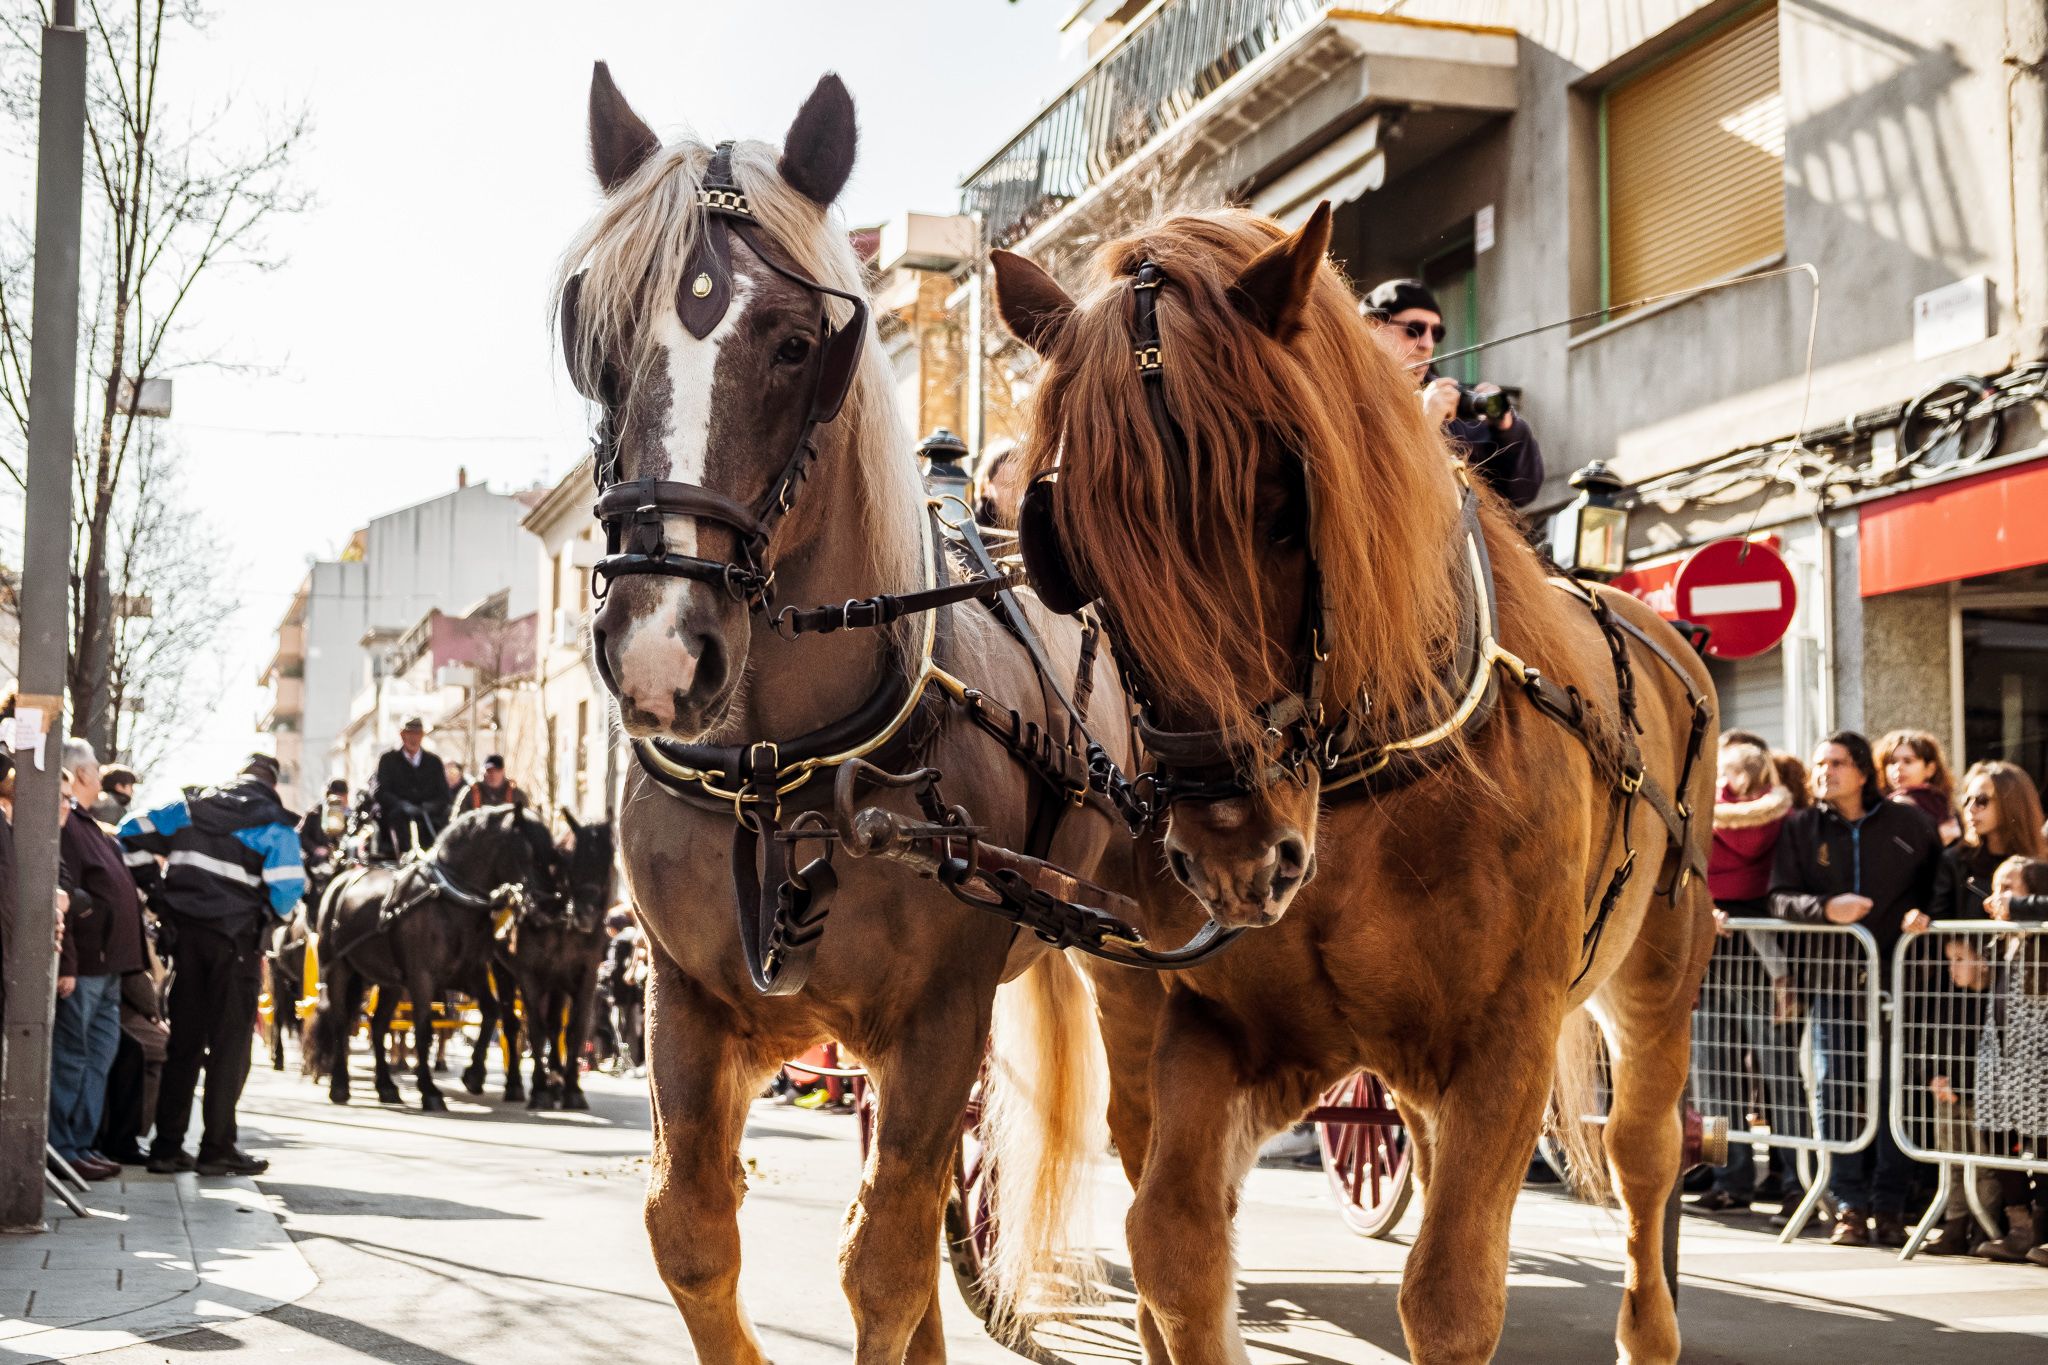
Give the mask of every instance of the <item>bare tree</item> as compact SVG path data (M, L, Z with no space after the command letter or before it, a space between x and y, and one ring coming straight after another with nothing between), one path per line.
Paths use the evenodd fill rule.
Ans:
M129 632L120 611L144 595L166 608L174 594L144 577L143 568L174 563L161 540L181 534L180 523L133 494L144 484L145 425L135 406L144 381L209 360L177 353L178 324L202 277L225 267L272 268L263 230L275 215L298 211L307 201L288 179L289 160L308 125L300 114L247 145L231 145L220 132L226 109L177 102L165 55L167 40L204 28L208 15L199 0L87 0L85 25L90 49L87 125L88 192L83 332L86 351L74 512L72 661L68 680L74 729L104 753L118 752L121 639ZM0 229L0 401L11 421L0 426L0 468L18 484L26 440L30 309L29 224L13 220ZM15 6L0 12L0 108L14 146L33 145L35 55L47 15L39 2L34 17ZM128 542L147 551L142 567L121 562L123 508L132 522ZM175 688L176 678L151 678L152 689Z
M152 429L139 435L132 466L132 484L117 501L112 530L112 597L116 604L109 683L110 738L107 749L147 772L185 739L191 724L218 706L229 680L222 661L222 643L229 621L242 604L225 586L237 577L220 547L225 538L209 534L204 519L190 510L179 486L176 455L169 442Z

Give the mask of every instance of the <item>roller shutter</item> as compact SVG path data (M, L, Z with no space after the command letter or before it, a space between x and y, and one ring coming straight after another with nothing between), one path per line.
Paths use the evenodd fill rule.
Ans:
M1710 282L1783 251L1785 118L1779 79L1778 7L1774 2L1724 25L1667 59L1609 89L1602 98L1603 185L1607 266L1605 302L1607 306Z

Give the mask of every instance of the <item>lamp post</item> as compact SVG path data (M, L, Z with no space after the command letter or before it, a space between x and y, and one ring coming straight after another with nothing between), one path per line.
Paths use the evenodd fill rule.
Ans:
M1595 460L1573 473L1567 482L1581 494L1553 517L1550 551L1555 562L1574 576L1609 581L1625 568L1629 513L1619 498L1627 484L1601 461Z
M968 446L958 435L942 427L935 430L917 447L916 454L925 467L925 481L928 492L934 498L958 502L965 516L972 513L971 480L963 465L968 453ZM941 509L942 518L948 515Z

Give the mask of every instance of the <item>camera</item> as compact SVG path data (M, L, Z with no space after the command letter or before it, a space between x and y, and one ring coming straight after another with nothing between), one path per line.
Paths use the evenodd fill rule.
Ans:
M1460 421L1484 420L1489 423L1497 423L1514 409L1522 393L1522 388L1504 385L1495 391L1480 393L1460 382L1456 419Z

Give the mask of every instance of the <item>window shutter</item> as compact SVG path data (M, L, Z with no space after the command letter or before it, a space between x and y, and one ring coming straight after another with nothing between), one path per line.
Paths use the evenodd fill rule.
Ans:
M1783 251L1785 119L1779 79L1778 9L1774 3L1723 27L1651 69L1607 91L1603 103L1605 197L1607 217L1607 306L1707 283Z

